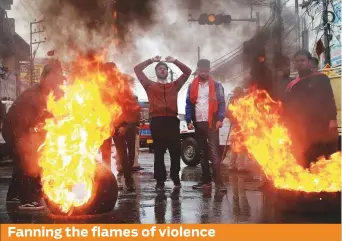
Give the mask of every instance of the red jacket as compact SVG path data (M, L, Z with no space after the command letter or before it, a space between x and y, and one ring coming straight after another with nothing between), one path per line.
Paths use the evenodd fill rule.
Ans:
M152 64L151 60L147 60L138 65L134 69L136 75L146 91L148 96L150 107L150 112L152 117L167 116L172 116L177 117L178 113L178 109L177 102L178 93L181 88L188 79L191 73L191 69L186 66L177 60L173 63L180 68L183 73L175 82L169 83L164 84L152 81L142 72L148 65Z

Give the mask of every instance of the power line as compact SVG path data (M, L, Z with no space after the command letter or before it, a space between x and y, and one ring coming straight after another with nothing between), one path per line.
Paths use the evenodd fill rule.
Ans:
M332 32L335 37L337 41L341 43L341 41L337 36L334 30L332 28Z
M243 46L240 46L231 51L227 53L219 58L212 62L212 64L220 60L226 56L237 50Z
M235 51L243 47L243 45L240 46L232 50L219 58L212 62L213 63L214 63L220 60L226 56L231 54ZM266 29L264 28L267 28L269 23L270 25L274 20L274 17L272 16L271 15L263 27L260 31L261 32L262 32ZM273 18L272 22L270 23L268 22ZM226 58L223 62L227 60ZM223 61L219 62L222 63L222 62Z
M27 9L24 3L23 4L23 0L20 0L21 3L25 10L32 19L36 18L34 17L33 17L29 11Z
M25 1L29 6L32 10L35 15L37 16L37 14L36 9L35 11L29 1Z
M212 65L212 69L216 68L223 63L229 60L230 59L231 59L237 55L241 53L242 53L242 47L242 45L239 49L241 48L241 50L238 51L234 53L220 62L213 66Z
M231 58L236 56L237 54L242 53L242 51L243 45L242 45L238 47L224 55L218 59L212 62L214 63L228 55L230 55L230 56L221 61L212 67L213 68L217 67L221 64L227 61ZM274 18L272 15L267 21L263 27L260 31L261 32L262 32L267 29L268 26L273 23L274 19ZM238 50L241 50L235 53L234 52ZM271 20L272 18L272 22Z
M289 35L295 27L298 27L296 26L298 25L294 24L289 31L288 30L286 34L283 38L284 41ZM301 20L304 16L309 10L309 9L308 7L300 17L299 20Z

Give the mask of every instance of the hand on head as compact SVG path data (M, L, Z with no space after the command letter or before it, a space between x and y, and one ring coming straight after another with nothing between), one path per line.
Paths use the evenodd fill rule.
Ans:
M173 63L174 63L176 59L174 57L168 56L167 56L164 61L164 62ZM152 62L158 62L162 61L161 58L162 57L158 55L152 58L151 59Z

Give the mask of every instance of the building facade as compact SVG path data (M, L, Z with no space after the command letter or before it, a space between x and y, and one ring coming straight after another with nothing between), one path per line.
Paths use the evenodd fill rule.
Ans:
M7 17L7 10L10 10L14 0L0 0L0 65L5 73L1 74L0 79L0 99L7 99L14 100L20 92L20 83L19 79L20 67L20 61L29 61L29 53L30 49L29 44L20 37L15 31L15 19Z

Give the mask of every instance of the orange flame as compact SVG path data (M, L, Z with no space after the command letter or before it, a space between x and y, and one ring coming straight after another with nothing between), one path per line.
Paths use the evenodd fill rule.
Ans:
M49 96L47 104L48 111L53 114L53 118L47 120L44 128L47 132L45 141L42 147L42 153L39 163L42 169L42 178L43 190L48 199L52 201L59 206L62 212L67 213L71 213L74 207L79 207L87 203L92 196L94 191L94 185L93 180L95 172L96 159L96 155L103 141L111 136L113 128L113 120L115 120L121 115L123 106L132 104L127 102L132 95L129 82L117 71L110 71L102 69L102 57L97 57L92 60L84 57L80 57L72 64L73 74L69 77L73 81L62 87L64 94L62 98L55 100L52 95Z
M333 154L328 160L321 158L315 163L311 165L309 169L305 169L298 164L294 156L291 152L291 141L287 130L282 123L280 119L281 103L273 101L265 91L251 89L248 94L230 105L229 109L239 125L240 131L235 135L238 142L248 150L249 155L260 164L268 179L272 180L276 188L309 192L335 192L341 190L341 153L339 152Z

